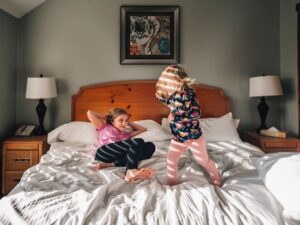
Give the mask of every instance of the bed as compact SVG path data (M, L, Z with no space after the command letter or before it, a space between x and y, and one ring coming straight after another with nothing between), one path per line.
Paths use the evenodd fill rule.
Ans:
M216 162L221 173L224 185L220 188L209 184L203 171L194 160L189 150L182 156L179 162L178 184L170 187L166 183L166 155L170 137L167 121L168 109L154 98L156 80L126 81L100 84L83 87L72 98L72 122L61 125L50 133L48 138L51 148L41 159L39 164L28 169L24 174L19 184L5 197L0 200L0 224L135 224L190 225L202 224L229 225L254 225L259 224L263 225L300 224L299 211L293 208L288 208L284 201L276 196L277 190L272 189L270 182L277 179L276 172L271 169L282 159L289 159L280 163L284 166L292 164L290 158L293 157L294 162L299 162L298 155L290 153L266 155L257 147L241 141L237 135L235 122L230 112L230 100L221 89L198 84L195 87L201 106L203 131L207 138L207 147L210 155ZM140 163L140 167L152 166L157 172L153 179L132 184L126 183L123 179L125 168L110 168L97 171L94 159L96 140L94 128L87 121L86 113L88 109L105 113L113 107L122 107L132 115L130 119L146 127L148 131L140 135L146 140L155 142L156 150L153 157ZM295 182L290 193L299 193ZM273 175L272 181L267 174L271 171Z

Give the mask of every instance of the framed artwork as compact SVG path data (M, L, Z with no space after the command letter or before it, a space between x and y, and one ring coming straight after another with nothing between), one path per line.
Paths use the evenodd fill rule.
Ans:
M180 34L179 29L179 6L121 6L121 23L120 64L178 64L180 60L179 55L179 38Z

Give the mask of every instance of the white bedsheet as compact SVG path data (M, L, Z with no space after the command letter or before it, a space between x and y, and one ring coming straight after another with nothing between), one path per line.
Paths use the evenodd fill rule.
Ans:
M224 185L220 188L210 185L204 175L201 169L193 159L189 151L181 157L179 164L178 185L172 186L165 185L166 181L166 154L169 141L156 143L157 150L151 159L142 161L140 166L152 166L157 172L153 179L133 184L126 183L122 178L125 172L125 168L112 168L96 171L92 154L94 146L81 145L73 143L54 143L48 153L42 157L39 164L27 170L24 174L21 181L11 193L0 200L0 224L77 224L127 224L196 225L200 224L219 225L241 224L246 225L279 225L284 224L281 206L264 186L256 171L255 167L251 165L251 157L264 155L259 149L249 144L241 142L235 144L227 142L208 143L208 148L211 156L217 163L222 175Z

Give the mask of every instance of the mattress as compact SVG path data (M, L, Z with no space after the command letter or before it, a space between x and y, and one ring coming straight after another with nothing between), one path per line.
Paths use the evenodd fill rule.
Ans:
M234 224L253 225L277 225L285 224L281 206L264 185L257 172L256 168L253 164L253 159L263 156L263 152L256 147L244 142L221 142L207 143L209 154L216 162L221 173L224 184L221 188L209 184L204 171L195 161L190 151L186 152L180 159L178 164L179 168L177 180L177 185L171 186L166 185L166 155L169 141L155 142L156 150L152 158L142 161L139 166L143 167L150 166L156 170L156 175L152 179L131 184L124 181L125 167L109 168L97 171L93 153L95 149L94 145L81 144L70 142L59 142L52 144L50 150L41 159L40 163L32 167L25 172L20 182L9 195L0 200L0 224L7 224L93 224L130 224L193 225L197 224L222 225Z

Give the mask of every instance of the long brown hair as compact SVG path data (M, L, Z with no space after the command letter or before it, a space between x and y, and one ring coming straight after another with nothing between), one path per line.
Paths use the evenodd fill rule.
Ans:
M171 65L173 66L169 66L162 72L156 85L156 96L164 99L168 98L174 93L178 91L181 91L187 88L192 88L192 84L195 83L193 79L189 78L185 71L180 66L176 65Z
M108 123L112 124L115 118L116 118L121 115L125 115L124 114L129 116L129 114L124 109L120 108L115 108L111 110L110 111L106 117Z

